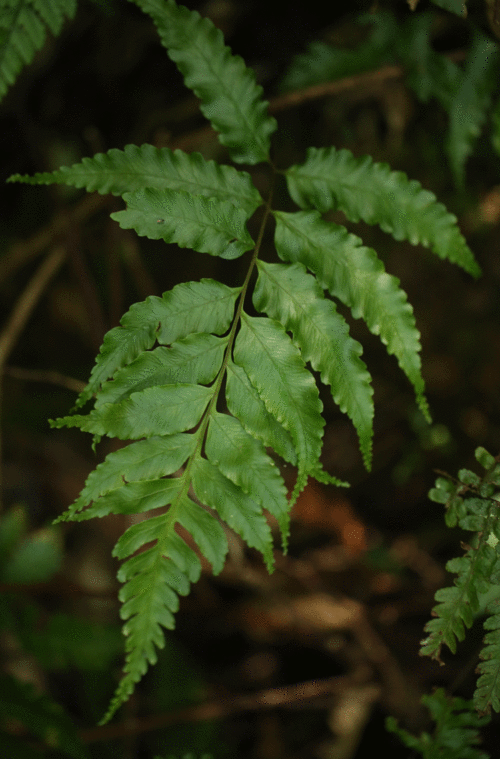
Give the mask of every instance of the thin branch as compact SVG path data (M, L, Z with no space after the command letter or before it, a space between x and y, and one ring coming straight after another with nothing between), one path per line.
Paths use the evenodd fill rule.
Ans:
M394 79L401 78L404 73L403 67L396 65L388 65L374 71L370 71L336 80L313 85L306 88L292 91L273 97L269 99L269 109L271 113L276 113L312 100L317 100L325 97L339 94L348 90L365 87L370 87Z
M0 415L2 406L2 369L22 330L38 302L48 283L61 265L67 251L62 247L56 247L45 259L29 282L16 304L4 329L0 335ZM0 427L0 510L2 505L2 486L3 482L2 469L2 432Z
M19 335L37 304L48 283L61 265L66 254L65 247L56 247L45 259L29 282L17 302L9 318L6 326L0 334L0 369L2 368L15 344Z
M266 710L281 707L291 706L323 697L338 694L355 683L355 677L340 676L323 679L312 680L288 686L269 689L252 694L238 695L232 694L223 698L145 718L100 727L80 730L80 737L86 743L109 740L160 729L173 724L220 719L243 712Z
M56 385L70 390L79 393L86 387L86 383L82 381L62 374L56 371L46 370L31 370L20 367L10 366L6 366L3 371L5 375L12 377L16 379L25 380L32 382L38 382Z
M14 244L0 259L0 283L6 280L11 273L53 245L58 240L66 236L71 229L110 204L110 196L101 196L93 193L86 196L74 206L60 211L41 229L28 239Z

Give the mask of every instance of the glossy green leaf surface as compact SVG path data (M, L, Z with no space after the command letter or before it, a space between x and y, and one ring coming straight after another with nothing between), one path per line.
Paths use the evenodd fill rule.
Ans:
M250 216L262 202L262 198L252 183L249 173L238 171L233 167L219 164L212 160L205 160L200 153L186 153L181 150L172 151L168 148L159 148L145 144L141 146L127 145L122 151L114 148L105 153L98 153L91 158L87 157L80 163L51 172L39 173L32 176L15 175L8 181L20 181L31 184L45 184L62 183L103 194L121 195L146 188L165 189L216 198L222 201L228 201L241 208Z
M373 430L373 393L370 376L361 358L362 348L360 344L349 337L347 324L331 300L325 299L323 292L314 277L307 273L305 266L299 263L289 265L258 262L259 274L253 297L255 307L281 323L293 336L294 341L299 347L305 361L311 363L313 369L320 372L322 382L329 385L334 399L342 411L349 415L358 431L361 450L369 468L371 460L371 445Z
M307 370L299 351L290 340L283 326L274 320L252 317L243 314L241 329L236 340L234 352L234 360L246 373L262 399L268 411L290 433L296 449L298 465L298 478L293 498L306 484L307 476L317 464L321 450L324 420L321 415L322 407L317 387L312 376ZM259 362L255 361L255 355L259 355Z
M355 158L350 151L331 148L309 148L305 164L290 167L286 173L289 191L296 203L303 208L316 208L322 213L334 209L342 210L350 221L362 220L370 224L377 224L397 240L408 240L412 245L421 244L429 248L438 256L457 264L476 277L480 275L480 269L456 223L456 217L449 213L441 203L437 202L435 195L422 187L416 180L409 180L403 172L392 171L387 164L373 162L370 156Z
M170 0L133 0L153 18L163 44L183 75L186 86L190 88L200 100L200 107L205 116L219 133L220 142L227 147L234 162L253 164L267 160L269 156L270 137L277 127L276 120L268 115L266 102L262 99L263 89L256 84L254 73L246 67L242 59L232 54L229 48L225 46L222 33L210 20Z
M238 208L228 201L220 202L213 198L207 198L201 195L192 195L186 191L162 190L147 188L131 193L125 193L123 197L127 204L127 210L113 213L111 217L125 229L133 228L141 236L145 236L151 239L162 239L170 243L175 243L182 248L190 248L196 251L229 259L237 258L252 248L254 243L245 226L248 215L243 208Z
M168 435L190 429L198 423L211 395L211 388L190 384L177 384L152 387L136 393L120 402L105 405L92 411L86 416L76 415L59 419L51 422L51 426L58 428L63 426L76 427L96 435L108 435L123 440L155 435Z
M103 382L113 376L117 369L130 363L144 350L151 348L157 340L159 344L168 345L193 333L206 332L221 334L227 330L234 312L235 301L240 292L240 288L230 288L219 282L203 278L200 282L190 282L179 284L161 297L151 296L143 302L134 304L121 320L121 326L111 330L106 334L87 386L78 398L76 406L82 406L100 387Z
M413 385L420 408L428 416L427 404L424 395L424 383L421 372L419 332L416 327L412 309L403 290L399 288L398 280L385 272L383 264L372 250L363 246L360 239L348 233L345 228L323 221L317 211L289 214L281 212L276 213L276 249L282 259L292 262L299 262L315 273L321 286L350 307L354 318L363 318L372 333L380 336L389 353L395 355L401 368Z

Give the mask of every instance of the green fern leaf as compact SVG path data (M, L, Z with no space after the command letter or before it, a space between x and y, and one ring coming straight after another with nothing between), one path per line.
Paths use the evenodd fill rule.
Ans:
M383 264L373 250L362 246L360 239L348 233L345 228L322 220L317 211L291 213L275 212L277 226L275 239L277 252L284 261L300 262L317 275L320 285L348 306L355 318L363 318L372 333L380 336L389 353L395 355L400 366L414 387L418 403L425 416L430 418L424 394L424 382L421 374L419 333L416 327L412 308L397 279L385 272Z
M130 364L116 372L112 380L105 383L98 394L95 405L96 409L107 403L119 402L134 393L150 387L180 383L208 384L214 380L222 364L225 349L229 338L220 338L204 333L195 333L173 344L168 348L162 346L148 352L143 352Z
M77 399L76 408L80 407L121 367L130 363L144 350L151 348L157 340L159 344L168 345L193 333L203 332L221 334L227 330L233 316L236 299L241 292L241 288L230 288L214 280L203 279L199 282L180 283L161 297L151 296L141 303L134 304L121 320L121 326L112 329L106 334L87 386Z
M399 31L393 14L385 12L379 12L372 14L364 14L356 21L361 24L371 24L373 28L369 39L355 49L338 48L320 41L312 42L305 53L300 54L293 59L280 87L284 91L300 89L324 82L331 81L357 74L370 69L375 69L391 56L391 49Z
M222 202L214 198L207 198L201 195L194 196L185 191L163 190L147 188L131 193L125 193L123 197L127 204L127 210L112 213L111 217L125 229L133 228L139 235L154 239L162 239L169 243L174 242L182 248L187 248L228 259L237 258L253 247L254 243L245 226L248 215L243 208L238 208L228 201Z
M461 82L451 103L449 135L446 144L448 157L457 185L463 189L465 181L465 163L472 151L475 142L480 133L490 106L492 90L496 87L499 57L498 45L481 32L476 31Z
M350 221L357 222L361 219L370 224L377 224L397 240L407 239L411 244L421 244L429 248L437 255L459 265L475 277L479 276L481 271L456 223L456 217L449 213L430 191L424 190L416 180L409 180L403 172L392 171L387 164L373 162L370 156L355 158L350 151L331 148L309 148L305 164L290 167L286 173L289 192L297 204L303 208L316 208L323 213L333 209L341 209Z
M135 442L107 456L88 477L79 497L65 513L55 521L78 521L114 512L119 513L136 513L157 507L148 506L141 508L143 496L131 487L139 481L146 481L172 474L177 471L194 451L197 439L191 434L180 433L171 436L155 437ZM178 482L175 480L163 480L164 483ZM123 488L128 482L129 488ZM134 509L134 498L138 499L135 503Z
M458 698L450 698L441 687L429 695L424 695L421 700L428 709L436 724L432 734L423 731L417 738L399 726L395 717L387 717L386 722L386 727L388 731L396 734L407 747L420 754L425 759L488 759L488 755L476 747L481 741L478 728L482 727L490 722L490 717L477 715L473 708L473 702Z
M210 417L205 445L205 452L208 460L218 467L223 475L239 487L256 502L276 518L285 542L289 527L289 507L286 488L278 469L272 460L266 453L262 444L247 432L236 418L215 412Z
M32 682L23 682L3 672L0 676L0 709L2 716L2 728L0 728L0 739L5 759L34 759L37 754L41 756L50 754L63 756L69 759L90 759L90 752L78 733L73 717L59 704L53 701L48 695L40 693L38 688ZM25 730L30 737L35 736L43 745L36 749L31 747L31 739L18 743L12 740L12 734L6 727L9 723L19 725L18 732Z
M500 98L496 100L496 101L492 109L491 116L491 142L494 149L499 156L500 154Z
M253 164L269 160L270 135L276 130L276 120L268 115L266 102L262 100L262 88L256 84L254 74L239 56L234 56L224 44L222 32L208 19L170 0L134 0L141 9L152 17L168 54L183 74L185 83L201 101L200 107L203 113L219 133L219 141L227 147L234 162Z
M56 37L60 32L65 18L72 18L75 14L77 5L76 0L52 0L45 2L38 0L3 0L0 5L0 101L4 96L9 86L14 83L23 66L31 62L36 52L41 49L45 41L47 33L47 27Z
M258 262L259 275L252 300L257 310L264 311L272 318L282 323L286 330L292 333L295 343L299 346L304 360L311 363L313 369L320 372L322 382L331 386L333 398L343 412L348 414L356 428L360 439L360 446L366 466L370 469L373 426L373 393L368 372L364 363L360 358L362 346L348 335L348 324L337 311L333 302L324 298L323 292L314 277L307 273L305 266L299 263L289 265Z
M241 421L244 428L254 437L263 442L266 447L270 447L285 461L294 465L297 461L296 453L291 436L287 431L267 409L263 401L243 369L230 360L227 367L226 400L230 412Z
M187 497L183 497L176 505L176 511L183 526L189 524L193 532L200 535L207 552L206 558L210 560L213 565L213 570L216 574L222 570L227 552L227 542L224 531L220 524L197 504ZM113 555L120 559L124 559L133 554L146 544L155 541L163 541L165 532L169 530L171 521L170 514L162 514L148 518L134 525L126 530L117 542L113 551ZM166 552L185 573L188 567L194 562L190 555L191 550L177 534L173 533L168 539L171 544ZM195 582L199 572L197 564L196 569L188 576L191 582ZM207 530L202 529L200 534L200 524L207 526ZM125 572L128 571L125 564Z
M472 545L464 556L450 560L446 566L448 571L457 574L453 587L439 589L434 597L440 602L433 610L434 618L427 623L425 630L430 635L421 642L421 654L439 660L442 646L445 643L452 652L456 653L456 642L465 639L465 627L470 628L481 607L480 594L487 592L491 585L491 575L498 559L496 550L491 547L489 538L490 534L500 535L500 526L497 519L497 505L488 500L474 497L464 500L465 513L459 520L459 527L478 533L471 541Z
M248 546L255 548L261 552L263 556L269 571L273 572L274 560L272 546L272 538L269 526L262 512L262 508L248 495L239 487L223 475L219 468L206 459L198 457L193 463L192 472L192 485L195 493L199 500L215 511L227 525L240 535Z
M445 55L436 52L432 44L431 33L435 25L435 14L430 12L419 12L409 17L395 36L397 55L404 63L407 74L405 80L415 93L418 99L426 103L434 96L448 111L459 84L462 74L461 68Z
M449 11L465 18L467 14L466 3L467 0L431 0L435 5L445 10Z
M122 150L112 149L107 152L84 158L81 163L49 173L38 173L32 176L15 174L7 180L35 184L63 183L76 187L105 194L121 195L148 187L163 190L185 191L191 194L218 198L241 208L250 216L262 202L262 198L252 182L248 173L204 159L199 153L186 153L180 150L172 151L166 147L158 148L145 144L141 146L128 145Z
M150 664L155 664L157 659L156 648L164 647L164 634L162 628L172 629L174 625L174 615L178 608L178 595L188 595L190 584L200 579L201 563L195 553L175 531L176 522L181 524L192 536L202 552L212 564L213 571L219 573L223 567L228 548L224 530L218 522L185 494L187 478L185 473L178 481L178 495L168 513L152 517L129 528L118 541L112 554L123 560L154 540L155 545L128 559L119 570L118 579L125 583L118 595L122 603L121 616L126 622L124 629L127 653L123 676L109 709L102 722L108 721L121 704L128 698Z
M498 611L484 621L484 629L489 630L484 639L484 646L480 654L482 661L478 666L476 672L480 675L474 695L474 707L483 713L493 708L495 712L500 712L500 615ZM492 604L493 608L498 609L498 599L496 604Z
M262 399L267 409L290 434L296 449L298 465L297 482L292 496L291 503L305 485L309 474L317 467L321 450L324 420L321 415L322 405L314 379L305 366L299 350L293 344L281 324L271 319L255 318L242 314L241 329L235 341L234 360L246 373ZM259 355L259 362L255 361L255 355Z
M174 625L174 615L178 608L178 595L188 595L191 584L199 579L201 568L199 559L174 530L177 508L159 518L155 517L129 529L137 528L129 539L125 539L128 531L122 536L123 542L115 547L114 554L123 557L132 546L139 545L141 540L157 539L155 546L136 555L123 564L118 573L118 579L125 583L118 594L122 603L121 616L126 622L123 630L126 637L126 658L122 678L108 710L101 723L107 722L121 705L131 694L136 684L146 672L149 664L155 664L157 660L156 648L164 647L163 628L172 629ZM148 527L151 521L154 525L154 529ZM183 507L184 503L179 500L178 505Z
M197 424L213 394L212 388L197 385L180 384L149 387L142 391L134 393L128 398L118 403L108 404L92 411L87 416L75 415L50 421L52 428L76 427L99 436L106 435L120 439L127 440L156 435L168 435L188 430Z
M122 482L120 486L96 499L85 511L63 515L69 520L74 521L83 521L93 518L102 517L111 514L139 514L170 505L178 495L183 482L178 478L164 479L144 480L136 482ZM164 466L169 471L171 467Z

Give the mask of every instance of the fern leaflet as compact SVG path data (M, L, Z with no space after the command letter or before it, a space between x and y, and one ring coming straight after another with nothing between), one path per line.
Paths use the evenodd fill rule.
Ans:
M343 412L349 415L357 429L366 466L370 468L373 415L373 407L371 379L364 363L360 358L362 351L361 345L349 337L347 323L337 311L333 302L324 298L323 292L314 277L307 273L305 267L299 263L290 265L270 264L258 261L259 276L253 297L255 307L281 322L287 331L291 331L304 359L310 362L314 369L321 372L321 381L331 386L333 398Z
M498 602L494 602L488 610L493 613L484 622L484 628L488 631L484 639L484 645L480 654L481 662L478 666L476 671L479 675L474 696L474 706L483 713L491 707L495 712L500 712L500 615L498 611Z
M268 160L271 134L277 129L276 120L267 113L267 102L262 100L262 88L256 84L254 75L239 56L234 56L224 44L222 32L207 19L202 18L198 13L178 5L172 0L133 0L152 17L169 55L183 75L185 83L201 101L200 108L205 116L219 133L219 141L228 148L233 162L253 164Z
M180 247L187 248L228 259L235 259L252 248L254 244L245 226L248 215L243 208L238 208L228 201L220 201L200 195L194 196L184 191L162 190L146 188L132 193L124 193L124 199L127 203L127 210L113 213L111 217L119 223L122 228L128 229L133 228L139 235L177 243Z
M51 0L50 2L41 0L3 0L0 4L0 100L3 98L9 87L16 79L23 66L31 62L36 52L41 49L46 39L47 29L55 35L60 33L65 17L72 19L76 11L76 0Z
M106 335L88 384L78 398L76 406L80 407L99 389L103 382L113 376L117 369L128 364L144 350L151 348L157 340L159 344L168 345L193 333L211 332L219 335L227 330L232 318L236 299L241 291L241 288L230 288L219 282L205 279L198 282L182 283L165 293L162 298L151 296L143 302L134 304L121 320L121 326L110 330Z
M373 28L368 40L353 50L337 47L318 41L311 42L306 52L298 55L293 59L281 84L281 89L285 91L298 89L329 81L334 81L343 77L351 76L377 67L390 58L394 40L399 34L394 15L387 12L363 14L357 21L361 24L371 24Z
M386 722L387 730L396 734L407 747L419 753L425 759L489 759L487 754L477 747L481 741L478 728L485 726L491 719L487 716L478 716L473 709L473 703L457 697L451 698L446 695L444 690L440 688L430 695L423 696L421 701L428 708L435 723L435 728L432 734L423 732L417 737L399 727L394 717L387 717Z
M323 221L318 212L301 212L290 214L276 211L276 249L282 259L293 262L299 261L316 274L321 285L350 307L355 318L362 317L373 334L379 335L390 353L396 356L400 366L414 386L420 408L427 417L429 413L424 395L424 384L420 369L420 344L412 309L404 292L398 287L399 281L385 272L383 265L373 250L361 246L361 240L348 232L345 228Z
M475 141L479 135L486 118L486 113L490 105L492 92L496 86L499 57L498 45L481 32L476 31L464 72L450 107L450 127L446 146L449 160L457 185L463 189L465 178L465 163L472 151Z
M293 441L297 453L298 471L297 481L292 497L292 503L307 483L307 478L317 464L321 450L321 440L325 422L321 415L322 407L317 387L312 376L307 370L300 352L287 335L283 326L274 320L251 317L243 315L241 329L235 342L234 357L235 363L242 367L257 390L267 409L289 433ZM259 363L255 362L255 355L259 355Z
M482 448L476 450L476 458L486 469L486 474L481 478L467 470L460 470L457 483L453 483L444 478L438 478L435 488L428 493L431 499L446 506L452 512L447 524L458 524L461 528L475 533L464 556L450 560L446 568L457 575L453 586L438 590L435 597L439 603L433 610L433 619L426 624L425 631L428 635L421 643L421 655L428 655L439 661L443 643L455 654L457 642L465 638L465 627L470 628L476 616L486 613L490 615L485 622L485 628L492 631L485 638L486 645L481 655L484 660L479 666L480 677L473 701L477 708L487 712L492 706L496 710L500 708L499 638L498 631L500 620L498 613L498 602L500 598L500 522L498 518L500 477L500 464Z
M79 188L84 188L89 192L96 191L102 194L112 193L119 196L145 188L180 191L227 201L244 210L248 218L262 202L261 196L251 181L250 175L233 167L217 164L214 160L207 161L198 153L188 154L180 150L172 151L166 147L158 148L146 144L141 146L127 145L123 151L113 148L106 153L84 158L81 163L52 172L38 173L32 176L15 174L7 181L18 181L30 184L44 184L63 183Z
M374 163L370 156L355 158L350 151L331 148L309 148L306 161L300 166L291 166L286 173L289 191L296 203L303 208L316 208L323 213L333 209L342 210L350 221L362 220L370 224L377 224L397 240L407 239L411 244L421 244L429 248L442 259L447 259L458 265L477 278L481 272L470 250L456 225L456 218L437 202L434 194L422 188L416 180L409 180L403 172L391 171L387 164ZM398 203L392 201L397 197Z

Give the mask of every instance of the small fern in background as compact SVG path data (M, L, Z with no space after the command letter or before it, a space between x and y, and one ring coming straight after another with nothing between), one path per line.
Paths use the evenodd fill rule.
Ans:
M473 29L473 38L463 68L445 55L435 51L432 42L437 17L431 12L420 12L412 15L400 26L390 11L358 17L358 22L371 27L368 39L353 50L341 48L319 41L311 42L306 52L295 57L282 83L282 90L287 91L319 84L379 68L384 63L402 63L406 76L406 82L419 100L425 103L435 99L448 114L449 126L445 147L448 160L456 185L463 190L465 182L465 166L485 125L497 84L499 56L498 45L478 29ZM499 152L498 124L494 122L490 137L495 150ZM450 2L446 8L462 15L463 3ZM496 100L495 113L500 107L500 100Z
M225 525L238 533L247 545L260 551L270 572L273 567L273 538L264 512L276 518L286 550L290 510L310 476L324 483L346 485L322 469L320 458L325 421L313 369L356 428L365 466L371 466L374 408L370 374L335 302L341 301L381 339L413 386L420 410L429 419L420 362L420 340L411 305L395 277L387 273L376 253L342 226L323 220L321 213L340 208L350 220L377 224L396 239L422 245L477 277L481 272L453 217L433 194L389 167L335 148L310 149L304 163L280 169L271 160L271 136L277 128L251 70L224 45L222 33L208 20L171 0L137 0L137 4L153 18L163 43L234 162L248 166L266 162L273 177L284 175L291 197L302 210L292 212L275 209L273 193L263 199L246 171L204 160L201 155L143 145L114 149L55 172L10 179L43 185L58 182L123 197L127 209L111 214L121 227L148 237L230 260L249 254L246 276L238 288L209 279L177 284L171 291L132 306L117 326L106 335L88 384L77 400L77 409L94 398L93 410L53 421L53 427L78 427L99 439L102 435L136 441L110 455L91 473L79 498L60 519L78 521L113 514L143 513L161 509L128 529L119 539L112 553L123 562L118 574L127 653L123 676L103 723L110 719L157 657L156 649L164 645L163 628L172 629L179 600L200 577L201 563L195 550L176 531L177 524L187 531L216 574L222 570L228 548ZM273 217L275 250L281 262L265 262L261 257L263 236ZM289 497L274 454L297 467L296 483ZM258 209L260 223L255 242L245 224ZM249 299L260 316L250 315Z
M457 481L442 477L436 481L436 486L429 494L432 500L446 506L446 524L451 527L458 526L474 534L468 542L466 553L461 557L450 560L447 564L448 571L457 575L453 586L438 590L435 597L439 603L433 610L433 619L427 623L425 630L428 635L421 643L421 653L439 661L443 643L455 654L458 641L464 640L466 627L470 628L475 618L481 615L485 616L484 628L488 631L485 637L478 671L479 677L474 695L474 705L479 711L500 710L500 522L498 515L500 496L500 463L483 448L477 448L476 458L486 471L482 478L468 470L460 470Z
M418 737L414 736L398 726L397 721L392 717L386 718L386 728L391 732L396 734L407 747L422 755L423 759L488 759L488 755L476 746L480 743L479 728L487 725L491 719L487 716L479 716L473 711L472 702L457 698L448 698L443 689L438 689L431 695L422 696L422 702L428 709L435 724L433 733L422 732Z

